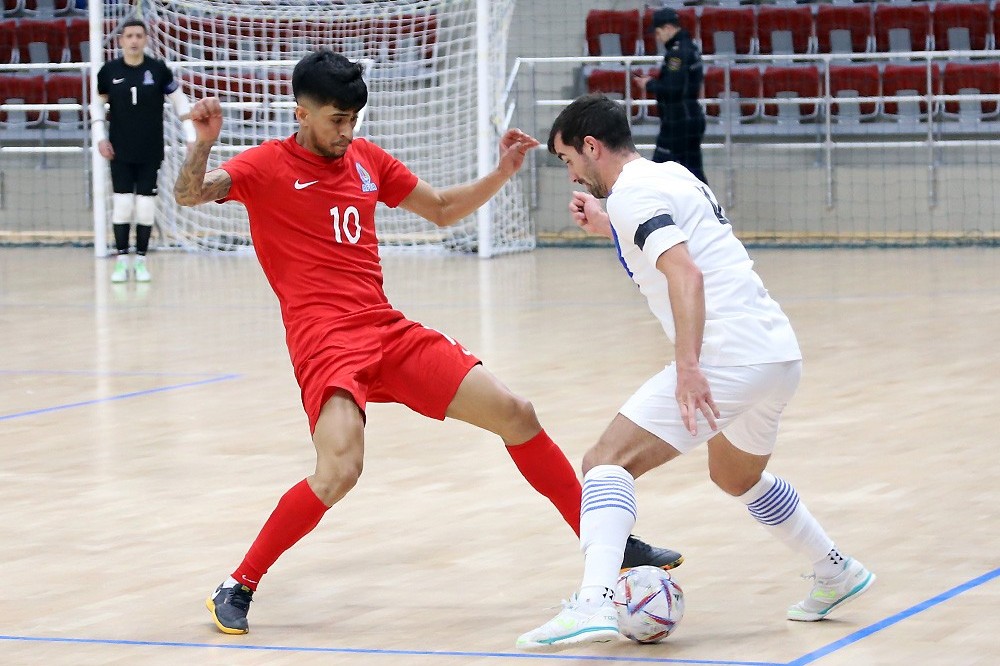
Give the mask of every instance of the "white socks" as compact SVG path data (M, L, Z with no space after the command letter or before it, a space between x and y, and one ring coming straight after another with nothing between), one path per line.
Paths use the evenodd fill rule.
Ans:
M579 598L586 603L600 603L608 589L613 590L618 579L625 545L634 525L636 517L636 503L633 477L623 468L615 465L603 465L592 468L583 479L580 534L581 548L585 556L584 572Z
M829 578L840 572L844 566L843 558L835 548L833 542L800 499L794 488L784 480L764 471L759 482L739 498L747 507L752 516L770 532L790 547L806 556L819 578Z

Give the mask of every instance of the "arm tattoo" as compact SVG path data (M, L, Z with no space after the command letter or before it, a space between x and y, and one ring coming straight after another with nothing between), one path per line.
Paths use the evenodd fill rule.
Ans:
M231 177L223 170L217 168L206 175L206 167L211 145L195 144L189 151L184 163L181 168L174 186L174 196L178 204L185 206L191 206L219 199L227 195L232 185Z

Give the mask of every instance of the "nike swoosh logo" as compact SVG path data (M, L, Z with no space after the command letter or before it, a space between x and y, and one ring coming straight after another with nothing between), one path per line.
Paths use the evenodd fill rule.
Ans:
M308 187L318 182L318 180L310 181L311 182L301 183L297 178L294 184L295 190L300 190Z
M121 78L117 79L113 79L112 83L115 84L117 84L125 81L125 79L124 78Z

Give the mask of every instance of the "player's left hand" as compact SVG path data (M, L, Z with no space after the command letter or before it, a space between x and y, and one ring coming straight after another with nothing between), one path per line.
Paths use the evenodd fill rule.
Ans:
M633 75L633 82L644 92L646 92L646 87L648 83L653 77L647 76L637 75Z
M505 132L500 141L500 157L498 169L505 177L511 177L521 168L527 151L540 145L539 141L518 129L512 128Z
M708 382L698 368L684 369L677 367L677 384L675 394L685 426L692 435L697 435L697 419L699 412L704 416L713 432L718 430L716 421L721 415L713 400Z

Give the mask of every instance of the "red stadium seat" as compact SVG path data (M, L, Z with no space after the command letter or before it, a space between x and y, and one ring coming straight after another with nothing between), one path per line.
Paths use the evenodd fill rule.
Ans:
M821 97L820 78L818 68L812 65L782 66L772 66L765 67L762 77L763 98L769 99L786 97ZM798 105L765 103L763 113L765 119L796 122L802 119L811 119L817 116L817 104L802 103Z
M83 92L87 81L78 74L50 74L45 77L45 95L47 102L51 104L64 103L73 103L82 104L85 97ZM73 112L47 111L46 126L62 129L78 130L83 128L83 119L82 112Z
M45 104L44 77L40 75L32 76L5 74L0 74L0 104ZM7 130L39 128L42 124L43 118L41 111L12 111L8 112L0 111L0 127Z
M2 19L0 22L0 64L7 64L12 62L18 52L16 35L17 33L17 22L12 19Z
M22 9L23 0L4 0L2 12L2 16L7 17L13 17L18 15Z
M927 68L925 64L905 65L888 64L882 72L882 89L885 100L884 112L886 116L902 119L914 119L918 117L925 118L927 113L927 101L913 102L892 102L888 100L892 97L899 95L924 95L928 94L927 79ZM937 66L932 64L931 71L932 75L931 92L935 94L940 94L940 74Z
M757 14L757 32L760 53L781 55L809 53L813 28L812 9L806 6L788 7L777 7L761 5Z
M749 7L738 8L704 7L700 19L700 35L703 52L707 54L748 54L752 52L755 33L755 15L753 9Z
M68 14L75 6L75 0L45 0L44 2L39 0L22 0L24 13L28 16L36 16L40 18L44 17L49 18Z
M930 7L926 4L901 5L877 4L874 11L874 30L877 52L902 51L921 51L929 49L928 36L930 32Z
M82 17L76 17L68 20L67 25L67 36L70 62L89 62L90 48L89 23L87 19Z
M586 14L585 31L588 56L609 55L635 55L640 41L641 20L639 10L603 10L593 9Z
M937 2L933 14L935 50L984 50L987 46L989 19L989 7L986 2L976 3L955 3Z
M649 55L663 54L663 44L658 44L654 33L652 29L652 16L655 11L651 8L647 8L643 15L642 22L642 30L644 50L644 54ZM696 11L692 6L685 8L680 8L676 10L682 26L694 40L699 40L698 29L698 19Z
M622 70L602 70L598 69L591 72L587 79L587 85L588 93L602 92L612 99L625 100L626 96L626 72ZM631 100L638 100L647 98L645 92L638 87L633 80L630 86ZM632 104L631 114L634 119L641 117L642 107Z
M759 99L761 95L761 76L760 71L756 66L730 67L729 94L738 98L750 100L739 104L739 118L746 120L753 119L759 115ZM727 90L725 84L725 67L707 67L704 81L706 105L706 114L711 117L719 117L721 113L722 99L726 98Z
M868 5L845 6L821 4L817 9L815 20L818 53L861 53L867 51L872 28L872 11Z
M1000 94L1000 63L995 61L978 63L949 62L945 66L943 74L943 91L945 95L976 94ZM944 104L944 116L950 118L979 120L997 118L998 114L998 102L992 101L967 100L969 101L949 101Z
M880 76L877 64L830 65L830 93L832 97L880 97ZM846 102L832 104L832 115L840 121L851 119L856 120L875 117L878 113L878 106L876 102Z
M65 19L32 19L27 18L18 20L18 42L20 49L22 63L57 63L62 62L67 43L67 28Z

